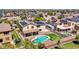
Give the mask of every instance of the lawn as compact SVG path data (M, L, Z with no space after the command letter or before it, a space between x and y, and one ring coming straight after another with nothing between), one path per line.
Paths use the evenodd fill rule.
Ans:
M72 41L71 43L63 44L65 45L61 46L62 48L67 49L79 49L79 45L78 44L74 44Z
M56 40L57 41L61 39L62 39L62 37L58 35L53 33L54 34L47 34L50 38L52 40Z

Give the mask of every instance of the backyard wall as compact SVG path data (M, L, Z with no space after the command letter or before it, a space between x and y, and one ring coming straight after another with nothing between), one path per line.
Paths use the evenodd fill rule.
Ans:
M60 46L61 45L71 42L75 40L75 37L70 36L70 37L63 38L60 42Z
M61 40L58 45L57 42L52 41L48 41L44 43L44 48L49 49L49 48L53 48L57 46L65 44L71 42L75 40L75 36L72 37L73 36L68 37L61 39Z

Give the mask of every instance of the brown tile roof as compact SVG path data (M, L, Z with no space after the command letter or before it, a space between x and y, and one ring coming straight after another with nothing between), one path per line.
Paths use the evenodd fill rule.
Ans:
M49 40L48 40L43 43L45 48L48 48L52 46L55 46L57 43L53 41Z
M2 32L11 31L11 28L9 24L0 24L0 32Z

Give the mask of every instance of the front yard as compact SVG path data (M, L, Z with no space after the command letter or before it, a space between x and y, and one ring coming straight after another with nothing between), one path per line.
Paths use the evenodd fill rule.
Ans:
M60 46L64 49L79 49L79 45L72 42L70 43L65 44L62 46Z
M59 46L56 46L55 49L79 49L79 44L76 44L72 42L71 43L67 43L63 45Z

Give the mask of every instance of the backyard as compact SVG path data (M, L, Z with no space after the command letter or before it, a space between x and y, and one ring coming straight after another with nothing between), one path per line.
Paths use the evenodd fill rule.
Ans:
M54 40L57 41L61 39L62 39L62 37L54 33L52 34L47 34L50 38L50 40Z

